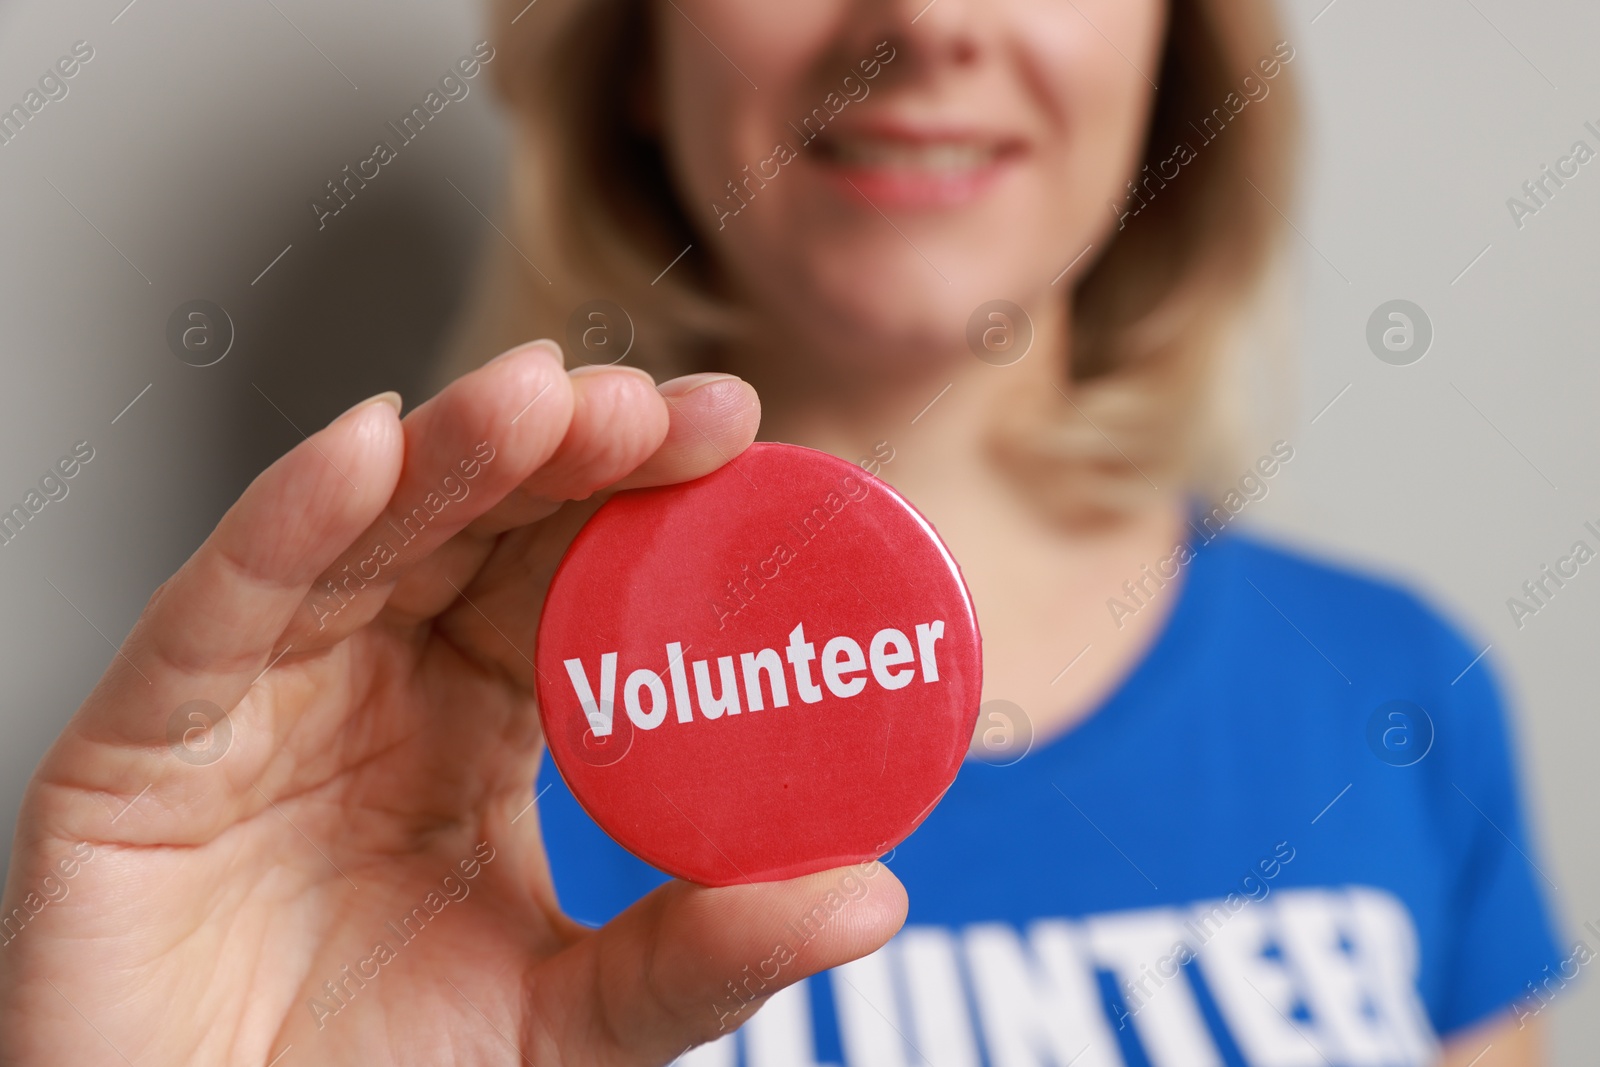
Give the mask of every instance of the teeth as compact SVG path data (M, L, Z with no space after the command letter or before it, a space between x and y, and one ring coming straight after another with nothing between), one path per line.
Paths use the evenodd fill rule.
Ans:
M869 140L840 140L833 144L833 155L840 162L851 166L938 170L970 169L988 164L996 157L995 147L967 142L948 142L919 145L899 141L873 139Z

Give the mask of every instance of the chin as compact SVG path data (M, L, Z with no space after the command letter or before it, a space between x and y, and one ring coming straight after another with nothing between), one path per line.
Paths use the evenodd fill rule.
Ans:
M766 308L815 365L874 375L901 375L974 358L967 345L968 322L982 305L1000 298L1031 307L1063 265L1052 249L1019 249L1018 243L974 236L974 227L963 225L941 234L922 234L916 248L881 219L812 226L774 225L739 234L721 250L752 302Z
M788 309L795 331L806 339L816 358L837 368L873 377L913 375L967 357L964 338L967 315L964 303L953 303L940 283L933 286L862 286Z

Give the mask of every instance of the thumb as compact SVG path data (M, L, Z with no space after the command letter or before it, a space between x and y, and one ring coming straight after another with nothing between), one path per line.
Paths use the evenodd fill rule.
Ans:
M901 928L908 908L904 886L876 859L787 881L709 888L678 880L657 889L601 929L571 947L588 982L552 982L549 997L580 997L580 1004L546 1005L557 1010L544 1018L584 1019L589 1025L565 1026L557 1044L582 1040L588 1048L565 1047L560 1062L605 1064L617 1067L668 1063L692 1046L713 1040L741 1026L770 995L798 980L872 953Z

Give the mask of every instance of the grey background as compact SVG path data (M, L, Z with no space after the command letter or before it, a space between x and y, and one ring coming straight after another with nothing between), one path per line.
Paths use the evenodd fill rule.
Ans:
M10 105L79 38L97 55L0 155L0 502L9 508L79 439L97 450L63 501L50 504L0 556L0 824L11 825L29 770L93 683L155 586L184 559L256 470L351 403L388 386L414 400L478 241L499 240L479 210L495 218L505 133L483 77L320 233L306 203L482 37L477 4L306 0L13 0L0 8L0 104ZM1253 373L1269 403L1247 421L1246 460L1284 436L1297 455L1246 519L1344 559L1407 577L1487 644L1520 714L1523 765L1542 840L1541 868L1558 888L1568 944L1600 915L1600 869L1589 823L1597 802L1600 563L1585 568L1546 609L1516 628L1504 602L1600 519L1593 412L1600 388L1593 352L1600 162L1591 163L1519 232L1505 203L1522 185L1600 123L1600 9L1578 0L1289 0L1283 10L1308 100L1307 187L1300 202L1277 205L1295 224L1280 290L1297 317L1263 329L1251 348L1291 357L1292 374ZM238 328L234 349L219 365L197 370L174 359L163 338L170 311L196 297L223 304ZM1372 309L1396 297L1422 305L1437 330L1430 354L1407 368L1380 363L1364 342ZM1584 979L1553 1007L1558 1064L1588 1063L1600 1038L1600 987Z

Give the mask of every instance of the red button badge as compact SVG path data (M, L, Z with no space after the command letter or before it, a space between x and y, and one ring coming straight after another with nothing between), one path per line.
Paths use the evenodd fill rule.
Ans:
M956 563L929 523L885 482L832 455L792 445L758 442L715 473L683 485L619 493L598 509L571 544L552 581L537 637L538 705L550 753L574 796L598 824L629 851L674 875L709 886L788 878L881 856L915 829L952 782L970 742L982 694L980 641L972 604Z

